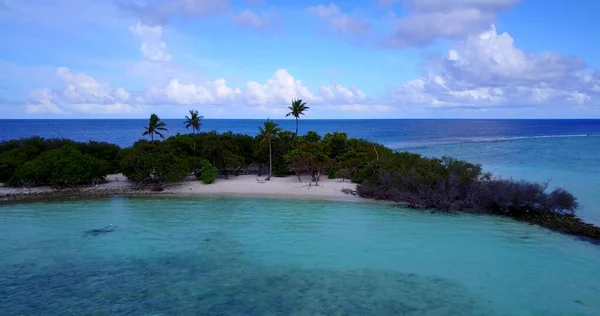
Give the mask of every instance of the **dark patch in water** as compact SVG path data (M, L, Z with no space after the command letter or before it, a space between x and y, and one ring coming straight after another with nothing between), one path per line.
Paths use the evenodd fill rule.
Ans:
M595 245L596 245L600 246L600 240L596 239L588 238L590 237L580 236L575 236L576 239L589 242Z
M85 231L84 234L87 236L96 236L108 233L114 231L114 227L111 223L110 225L106 226L103 228L97 229L93 229Z
M447 279L377 270L360 270L334 271L319 269L277 268L260 266L244 260L239 247L221 235L209 236L212 246L200 253L190 253L143 259L81 260L47 266L15 265L7 267L0 276L0 315L132 314L139 315L149 314L172 315L182 314L201 315L430 315L490 315L464 287Z

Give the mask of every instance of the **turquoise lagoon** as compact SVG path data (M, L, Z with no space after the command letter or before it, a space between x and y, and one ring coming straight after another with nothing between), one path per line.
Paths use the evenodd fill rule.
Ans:
M136 198L115 197L95 200L19 204L0 207L0 315L107 315L111 314L152 315L600 315L600 247L537 227L489 216L433 214L395 207L390 204L231 198ZM84 235L85 230L111 224L117 227L114 232L94 237Z

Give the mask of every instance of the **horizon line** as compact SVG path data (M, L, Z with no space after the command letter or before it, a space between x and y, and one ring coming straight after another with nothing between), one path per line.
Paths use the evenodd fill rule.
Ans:
M342 119L338 118L303 118L302 121L354 121L397 120L560 120L564 121L573 120L586 120L591 121L596 120L600 120L600 118L346 118ZM27 120L31 121L40 120L70 121L75 120L112 120L116 121L121 120L147 120L147 118L0 118L0 121L6 121ZM294 121L294 118L214 118L206 118L206 117L201 120L245 120L249 121L254 120L258 121L261 120L285 120ZM161 120L183 120L186 118L179 118L170 117L166 118L161 118Z

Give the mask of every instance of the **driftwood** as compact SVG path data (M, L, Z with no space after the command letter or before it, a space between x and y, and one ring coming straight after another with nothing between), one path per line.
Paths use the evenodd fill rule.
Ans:
M346 194L350 194L354 196L355 194L356 196L357 192L356 190L353 190L345 188L341 190L342 192Z

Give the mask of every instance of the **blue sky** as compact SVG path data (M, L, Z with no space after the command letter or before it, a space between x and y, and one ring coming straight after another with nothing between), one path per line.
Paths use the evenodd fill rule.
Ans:
M311 106L306 118L600 118L600 46L596 42L600 2L593 0L572 2L552 0L377 0L324 2L308 0L0 0L0 118L143 118L154 112L165 118L182 117L190 109L196 109L207 118L248 118L283 117L291 100L300 97Z

